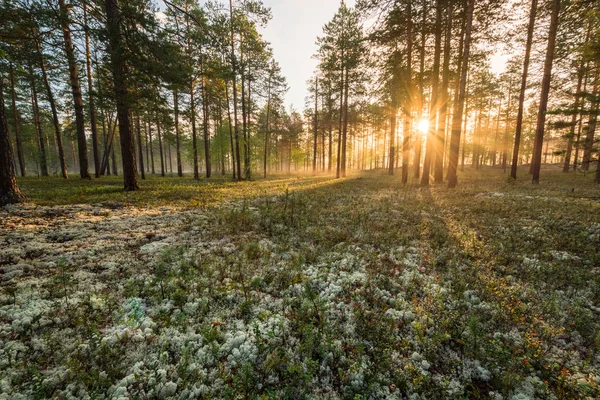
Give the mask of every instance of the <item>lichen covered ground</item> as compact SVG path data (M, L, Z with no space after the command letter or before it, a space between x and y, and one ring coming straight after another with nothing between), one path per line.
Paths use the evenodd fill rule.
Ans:
M526 181L508 182L500 170L465 171L457 190L435 185L428 188L398 185L398 179L374 171L339 180L322 177L281 178L247 183L180 184L177 177L151 181L147 190L133 195L118 193L109 185L54 182L54 188L34 178L20 183L33 202L0 209L0 399L58 398L77 399L195 399L312 398L335 399L600 399L600 189L587 177L547 172L545 181L535 187Z

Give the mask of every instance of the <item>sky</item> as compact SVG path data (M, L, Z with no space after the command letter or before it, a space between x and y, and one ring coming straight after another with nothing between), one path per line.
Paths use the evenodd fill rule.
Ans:
M304 98L306 94L306 83L314 71L317 65L317 60L311 57L317 52L316 38L322 35L322 28L333 16L339 7L341 0L263 0L264 4L271 8L273 18L262 32L265 40L271 43L275 58L280 64L282 71L288 82L289 90L286 96L286 103L288 107L292 105L297 111L302 111L304 107ZM346 5L354 6L355 0L346 0Z

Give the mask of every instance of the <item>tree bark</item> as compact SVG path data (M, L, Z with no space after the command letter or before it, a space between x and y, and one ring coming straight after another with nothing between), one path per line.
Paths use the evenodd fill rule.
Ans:
M573 143L575 138L575 132L577 124L577 120L579 116L579 109L581 90L584 74L584 64L582 60L579 65L577 76L577 83L575 95L575 99L573 108L573 112L567 146L564 162L563 168L563 172L568 173L570 169L571 155L573 147Z
M559 15L561 4L560 0L553 0L552 5L552 11L548 39L548 43L544 67L541 96L540 100L534 147L534 151L532 163L533 171L532 183L539 183L541 164L541 159L546 117L552 70L556 40L556 36L559 22Z
M137 141L138 149L139 160L140 166L139 166L141 177L141 179L145 179L144 161L143 156L142 139L140 121L140 117L137 113L136 120Z
M10 141L6 117L3 93L3 81L0 77L0 207L10 204L21 202L24 198L17 184L15 176L12 147Z
M139 189L133 140L131 129L129 103L129 91L127 87L126 76L127 70L124 58L124 50L121 35L120 20L121 18L118 0L106 0L107 27L108 29L111 60L118 120L120 137L124 183L124 190L133 191Z
M177 89L173 90L174 113L174 117L176 146L176 151L177 173L179 177L183 177L182 164L181 154L180 147L180 143L179 120L179 108L178 104L179 102L178 97L178 93Z
M83 179L91 179L88 163L87 144L85 133L85 124L84 109L81 88L79 80L78 69L75 58L70 28L68 12L67 6L64 0L58 0L59 4L61 20L61 25L63 32L65 50L67 58L71 88L74 104L78 149L78 153L80 176Z
M526 89L531 50L537 7L537 0L532 0L530 12L526 45L525 54L521 84L517 117L516 126L514 147L512 156L511 175L512 179L516 179L520 144L522 131L525 95Z
M454 188L457 184L457 170L463 114L466 92L467 74L470 51L472 24L475 0L468 0L466 17L465 34L463 55L460 82L460 86L458 100L458 104L452 120L452 130L450 148L448 171L448 188Z
M87 2L83 1L84 24L86 55L86 67L88 86L88 98L90 118L93 158L94 159L95 175L97 179L100 175L100 162L99 139L98 134L94 98L93 81L91 65L91 58L89 34L89 29L87 17Z
M435 160L434 181L437 183L443 183L443 168L446 130L448 103L449 69L451 53L452 14L453 9L449 1L446 8L447 15L445 36L444 43L444 56L442 68L442 81L441 90L439 98L439 114L439 127L437 133L437 139L435 143Z
M68 173L66 164L63 144L61 130L54 96L48 79L46 67L39 40L36 36L34 39L42 73L43 81L45 86L49 101L53 118L53 124L55 131L55 135L61 171L61 175L66 179L68 178Z
M421 179L421 185L428 185L429 183L431 165L434 158L434 154L436 146L437 137L436 127L437 115L439 108L438 92L441 49L441 41L442 9L441 0L436 0L436 7L435 41L432 82L432 90L430 102L429 127L426 142L426 150L423 168L423 173Z
M10 74L11 96L13 112L13 116L15 131L15 141L18 161L20 169L21 176L25 177L26 173L26 167L21 137L19 119L18 111L16 103L15 78L14 80L14 68L12 63L10 63Z

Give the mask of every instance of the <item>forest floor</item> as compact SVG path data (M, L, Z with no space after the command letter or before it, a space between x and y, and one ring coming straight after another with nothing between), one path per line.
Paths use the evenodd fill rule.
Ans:
M488 168L476 172L469 168L460 175L459 187L404 185L379 170L336 180L325 176L284 177L238 183L172 177L143 180L137 193L121 192L121 177L88 181L28 178L18 181L31 203L0 208L0 399L54 398L187 398L454 399L600 399L600 190L590 176L561 174L557 168L544 170L540 185L532 185L525 170L519 171L521 180L511 183L500 170Z

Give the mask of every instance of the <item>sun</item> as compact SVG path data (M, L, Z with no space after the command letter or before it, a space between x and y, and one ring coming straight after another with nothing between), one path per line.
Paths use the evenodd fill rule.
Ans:
M418 122L418 130L423 133L427 133L428 131L429 126L429 122L427 119L423 119Z

